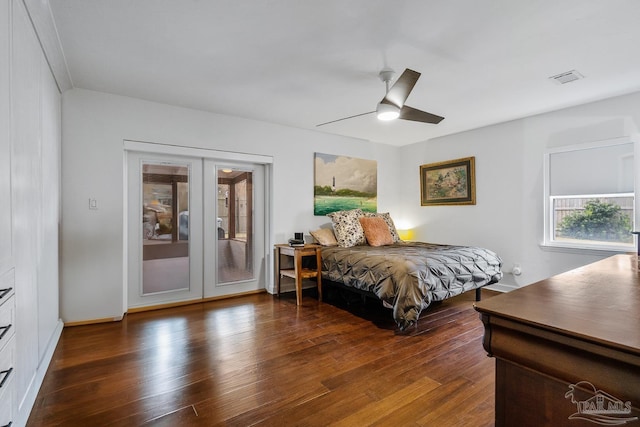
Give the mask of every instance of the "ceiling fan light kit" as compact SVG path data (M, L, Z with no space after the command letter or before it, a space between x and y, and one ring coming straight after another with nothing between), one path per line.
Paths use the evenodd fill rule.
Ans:
M400 114L400 108L392 104L386 104L381 102L378 105L376 110L377 118L382 121L389 121L394 120L398 118Z
M344 120L367 115L375 112L378 119L382 121L387 121L399 119L432 124L437 124L445 118L407 106L405 102L420 77L420 73L410 69L406 69L394 83L390 88L389 86L394 74L393 70L386 68L379 72L380 79L386 84L386 93L382 100L378 103L376 110L371 112L363 113L315 125L319 127Z

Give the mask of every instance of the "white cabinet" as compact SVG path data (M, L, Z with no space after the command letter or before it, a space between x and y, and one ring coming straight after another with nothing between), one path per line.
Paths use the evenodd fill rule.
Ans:
M2 349L14 334L16 328L15 325L15 302L13 288L9 283L9 281L4 285L0 279L0 349ZM13 271L10 271L4 275L12 276Z
M62 329L62 323L59 318L58 291L58 240L60 193L60 154L61 134L60 94L33 26L35 16L24 8L27 3L47 9L42 16L49 16L48 1L0 0L0 94L0 158L0 276L0 289L12 288L5 294L0 290L0 427L11 422L13 427L25 425Z
M14 425L16 417L16 394L14 377L15 375L15 340L13 336L0 352L0 426Z
M14 337L15 329L15 305L13 275L12 269L0 278L0 426L10 425L14 422L16 414L16 394L14 377L16 372L15 359L15 341Z

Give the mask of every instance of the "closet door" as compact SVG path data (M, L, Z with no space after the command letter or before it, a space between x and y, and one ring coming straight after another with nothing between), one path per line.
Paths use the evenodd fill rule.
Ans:
M38 274L42 257L42 175L40 118L41 112L41 68L43 64L42 52L22 1L12 1L11 96L11 160L12 254L15 266L16 332L16 359L19 363L15 373L15 385L19 403L30 388L38 365Z
M0 200L4 201L0 205L0 236L11 236L11 166L10 157L11 151L9 134L10 124L10 96L0 96ZM9 36L10 32L10 13L9 2L0 2L0 94L10 94L9 76L10 52ZM12 243L11 238L0 239L0 275L12 266Z
M41 256L39 260L37 288L38 296L38 318L39 358L43 357L50 344L51 338L59 326L59 252L60 194L61 117L60 95L52 75L43 58L41 69L42 80L41 93L41 172L42 176L41 193L41 233L42 239L40 245Z

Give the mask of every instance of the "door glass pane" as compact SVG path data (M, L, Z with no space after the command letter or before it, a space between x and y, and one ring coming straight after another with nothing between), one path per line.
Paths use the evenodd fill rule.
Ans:
M143 270L142 295L189 289L189 166L184 164L170 163L142 163L143 203L142 209L143 233Z
M254 279L253 262L253 187L252 172L230 168L221 168L217 170L218 176L217 213L218 258L217 281L220 284Z

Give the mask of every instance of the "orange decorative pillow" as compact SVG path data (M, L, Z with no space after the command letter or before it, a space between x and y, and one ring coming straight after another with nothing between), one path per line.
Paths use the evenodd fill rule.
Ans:
M362 216L371 217L381 217L384 219L388 226L393 239L394 243L401 241L399 235L392 219L389 213L373 213L365 212Z
M359 220L364 232L367 241L370 246L380 246L393 244L394 242L387 223L382 217L361 217Z

